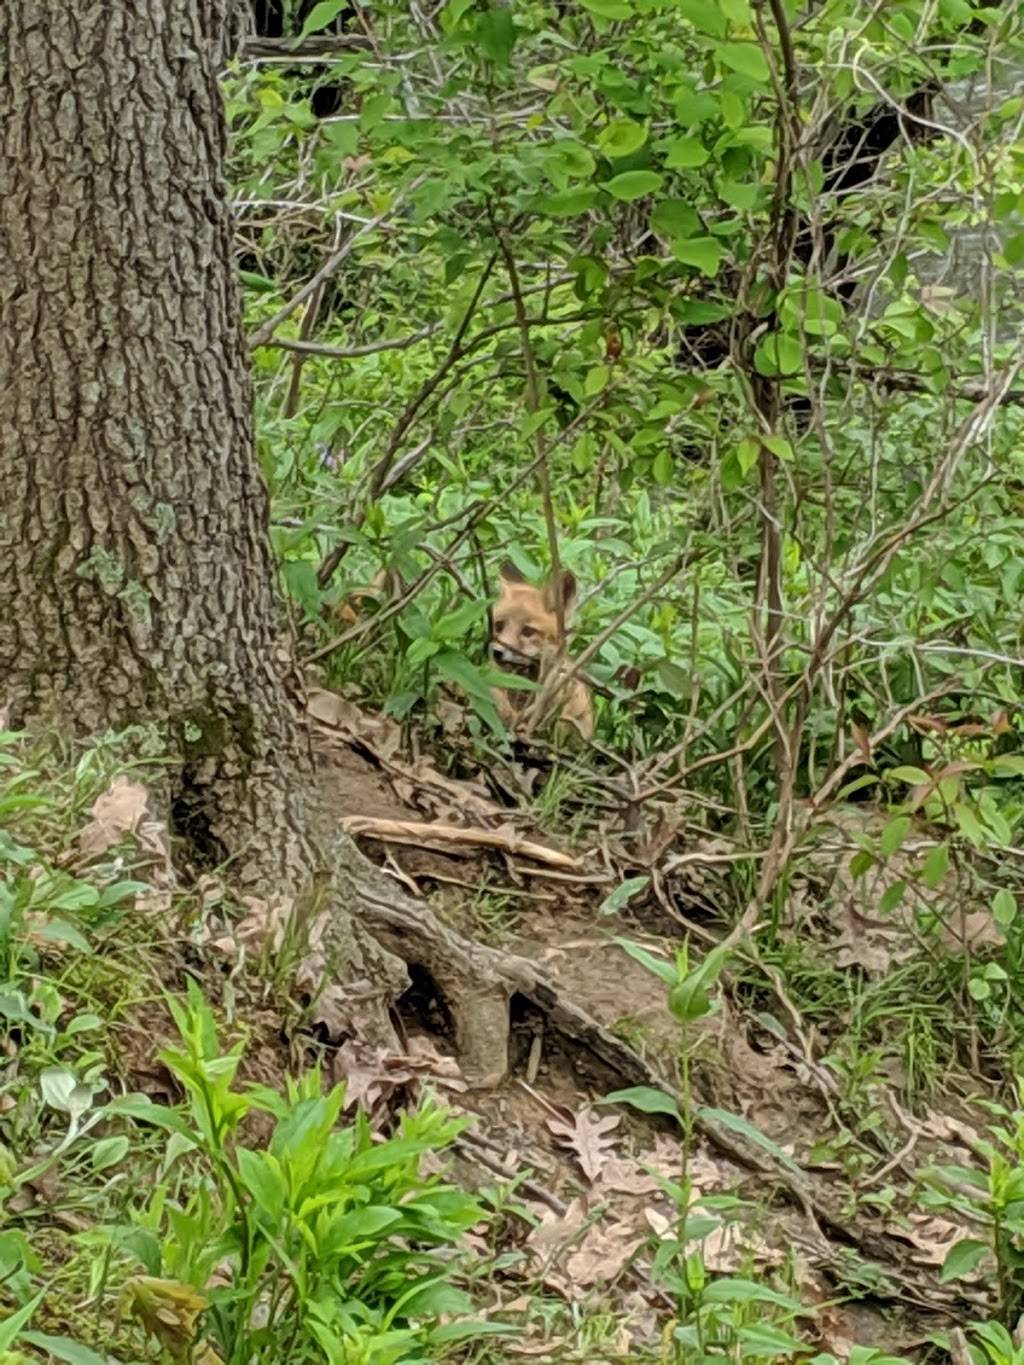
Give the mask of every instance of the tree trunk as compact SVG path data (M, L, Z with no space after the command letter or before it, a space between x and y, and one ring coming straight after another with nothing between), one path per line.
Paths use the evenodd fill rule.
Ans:
M268 540L268 498L254 454L250 382L223 169L225 129L216 73L231 0L81 0L70 11L63 0L6 0L0 7L0 651L0 702L11 722L84 736L143 724L180 763L168 786L173 827L193 862L232 860L233 876L301 897L309 895L362 863L352 845L318 823L309 749L288 697L291 644L282 630ZM365 945L352 927L349 904L340 908L333 937L347 977L366 975Z

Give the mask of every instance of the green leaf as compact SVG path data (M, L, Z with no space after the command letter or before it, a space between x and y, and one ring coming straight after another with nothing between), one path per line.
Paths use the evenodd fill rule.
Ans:
M275 293L278 287L276 282L255 272L240 269L239 274L244 284L258 292L267 293Z
M792 460L794 456L792 447L788 439L774 435L761 435L759 439L764 446L779 459L786 461Z
M594 203L598 194L597 189L589 186L567 190L557 193L538 196L533 202L533 207L537 212L553 218L566 218L578 216L588 211Z
M755 1357L759 1359L767 1359L773 1356L781 1356L789 1360L796 1356L802 1356L806 1349L806 1343L785 1332L775 1325L766 1322L752 1324L740 1327L738 1331L738 1340L742 1345L744 1358Z
M707 276L712 277L716 275L724 253L723 247L718 239L710 237L698 237L684 240L674 240L672 245L673 255L683 264L694 266Z
M664 690L677 697L689 697L692 686L692 681L690 673L669 659L663 659L656 665L656 670L659 681Z
M716 55L722 63L738 73L760 83L768 83L770 79L770 70L764 54L759 46L752 42L723 43L716 48Z
M790 1296L772 1290L763 1283L751 1281L737 1277L730 1277L710 1282L705 1286L702 1295L704 1301L725 1304L765 1303L799 1313L802 1305Z
M940 1281L945 1283L968 1275L991 1250L987 1243L971 1238L963 1238L956 1242L947 1253L940 1272Z
M633 16L633 6L626 0L581 0L583 7L590 12L603 18L614 20L627 19Z
M485 55L499 67L509 68L511 53L516 41L517 35L510 8L495 6L480 16L477 27L477 39Z
M1004 243L1002 253L1007 262L1013 267L1024 264L1024 232L1018 232L1012 236Z
M427 637L413 640L406 651L406 661L410 667L417 667L436 655L442 649L439 641Z
M112 1357L101 1356L91 1349L64 1336L54 1336L40 1332L25 1331L20 1339L53 1357L70 1365L111 1365Z
M42 1291L37 1296L17 1310L0 1321L0 1350L7 1350L15 1343L22 1328L30 1319L43 1297Z
M598 915L611 915L622 909L631 899L648 885L650 881L650 876L644 875L626 879L602 901L598 908Z
M667 147L665 155L665 165L671 169L681 169L698 168L707 162L710 154L701 142L694 138L684 136L676 139Z
M662 487L668 486L672 480L674 468L671 452L667 449L661 449L656 456L652 464L652 475L656 483Z
M731 1131L740 1135L770 1155L784 1167L803 1181L807 1179L806 1174L798 1164L779 1145L744 1118L728 1111L715 1108L701 1108L700 1113L703 1118L715 1121Z
M926 887L933 890L938 886L948 871L950 860L950 852L948 844L942 843L930 850L925 859L922 869L922 879Z
M604 188L620 201L631 202L661 190L665 178L658 173L642 170L624 172L605 182Z
M100 1140L90 1149L90 1159L94 1170L100 1171L120 1163L128 1153L130 1145L128 1137L120 1135Z
M901 765L888 770L887 776L893 780L915 786L929 784L933 781L923 769L910 765Z
M1000 928L1005 930L1011 925L1017 914L1018 907L1016 897L1009 889L1004 887L999 890L993 899L992 906L993 917L996 923Z
M611 121L599 134L597 140L599 148L605 156L612 160L620 159L632 154L645 144L647 137L647 130L644 124L629 118L618 118Z
M508 1336L521 1334L522 1329L518 1325L472 1319L462 1319L461 1321L447 1323L439 1327L432 1328L429 1333L429 1340L434 1344L447 1344L473 1339L479 1337Z
M671 987L679 981L679 975L674 965L654 956L638 945L626 939L616 938L612 940L631 957L642 965L665 984Z
M708 0L674 0L674 8L700 31L708 34L713 37L724 37L727 30L726 21L717 4L708 3Z
M911 827L911 817L907 815L898 815L889 820L882 832L879 844L881 856L888 858L895 854L903 844Z
M993 777L1008 776L1017 776L1024 775L1024 756L1018 755L998 755L990 761L989 768Z
M605 1096L603 1102L628 1104L639 1111L649 1114L663 1114L679 1120L680 1116L679 1107L675 1098L667 1092L648 1086L637 1086L613 1092Z
M300 32L297 43L301 42L312 34L321 32L348 6L349 0L322 0L313 7L306 19Z
M749 212L756 207L761 191L759 185L733 181L719 180L717 187L718 196L726 203L740 212Z
M608 365L602 364L592 368L586 375L583 388L585 397L593 397L602 392L607 385L611 371Z
M672 238L690 238L700 226L700 219L694 208L682 199L667 199L659 202L654 209L651 216L651 225L654 231Z
M879 900L879 908L881 913L888 914L895 910L903 899L906 888L905 880L898 880L886 888Z
M796 339L784 333L771 333L760 340L755 352L754 365L758 372L767 376L794 375L803 371L803 359L801 346Z
M193 1136L191 1130L180 1115L175 1111L156 1104L145 1096L138 1094L128 1094L116 1098L103 1107L102 1113L130 1117L138 1121L151 1124L191 1140Z

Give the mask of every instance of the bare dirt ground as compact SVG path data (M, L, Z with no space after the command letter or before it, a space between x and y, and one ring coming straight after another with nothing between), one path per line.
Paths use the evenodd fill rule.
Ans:
M772 1011L760 1010L727 978L720 1008L690 1037L697 1104L740 1118L740 1126L699 1121L688 1171L703 1196L734 1194L745 1202L739 1218L704 1241L705 1263L716 1274L782 1266L809 1306L807 1341L843 1359L854 1343L911 1352L933 1332L984 1316L985 1285L940 1285L938 1271L949 1247L965 1230L946 1218L924 1214L913 1195L916 1171L933 1161L970 1165L977 1136L951 1086L949 1099L913 1116L904 1107L899 1073L875 1080L870 1101L881 1120L866 1134L852 1130L833 1072L821 1064L823 1040L805 1026L777 978ZM670 961L688 929L697 951L724 930L713 922L709 891L698 882L678 893L641 896L617 913L600 914L602 902L633 866L620 865L613 817L568 845L528 826L478 773L460 781L442 772L428 756L404 753L398 727L323 692L311 704L324 805L342 822L375 820L394 823L357 836L363 851L455 928L540 965L555 990L619 1037L668 1090L676 1091L680 1037L659 982L614 941L623 936ZM672 1303L650 1278L651 1256L676 1219L657 1177L679 1180L681 1157L678 1131L672 1120L602 1103L604 1095L630 1082L577 1041L552 1031L538 1011L514 1006L511 1075L498 1090L478 1094L460 1085L442 1002L422 980L404 1002L410 1073L440 1083L447 1102L478 1119L459 1149L464 1178L484 1182L529 1172L519 1194L536 1219L532 1229L510 1220L508 1242L522 1254L504 1275L506 1307L539 1285L587 1314L614 1313L618 1325L596 1359L625 1359L654 1340ZM820 953L854 971L884 970L914 948L909 922L872 920L842 875L842 838L821 858L812 885L795 886L790 933L816 937ZM409 838L407 822L499 834L509 848L455 847L423 829ZM381 1061L350 1056L338 1065L371 1099L389 1094ZM557 1361L561 1344L538 1318L535 1335L507 1353ZM523 854L518 841L528 838L574 860L570 873ZM661 864L681 845L661 839ZM751 1127L767 1141L749 1141Z

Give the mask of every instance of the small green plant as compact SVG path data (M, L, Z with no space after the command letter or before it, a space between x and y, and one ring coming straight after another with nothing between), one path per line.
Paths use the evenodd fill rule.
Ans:
M1014 1325L1024 1305L1024 1252L1021 1248L1024 1237L1024 1108L1009 1110L993 1103L988 1106L996 1121L990 1127L987 1136L972 1144L984 1167L946 1165L929 1168L922 1173L927 1185L922 1200L931 1206L955 1211L977 1229L977 1235L959 1239L948 1252L942 1270L942 1279L948 1281L967 1276L986 1260L994 1261L999 1303L998 1312L1000 1321Z
M260 1085L236 1086L243 1045L222 1052L212 1013L195 984L189 984L187 1003L169 1002L183 1044L161 1056L186 1093L185 1111L169 1110L135 1094L112 1102L106 1112L154 1125L168 1133L167 1178L134 1222L113 1236L121 1250L132 1252L146 1274L125 1281L125 1305L135 1320L168 1349L194 1349L202 1333L228 1365L265 1361L327 1361L379 1365L443 1358L448 1349L478 1335L509 1330L470 1319L472 1299L454 1283L471 1256L459 1246L463 1233L486 1217L477 1199L418 1170L424 1155L442 1153L465 1124L429 1101L403 1119L395 1137L377 1141L364 1115L342 1124L344 1093L340 1085L323 1094L320 1072L314 1067L298 1081L289 1080L283 1096ZM274 1127L265 1149L249 1146L243 1137L247 1118L269 1114Z
M695 967L691 965L687 946L678 951L674 964L658 958L632 942L618 938L619 945L665 984L669 1010L681 1028L678 1064L679 1098L653 1087L634 1087L609 1094L608 1101L628 1103L643 1112L666 1114L677 1121L681 1129L679 1182L671 1181L652 1171L676 1210L675 1229L660 1240L652 1265L652 1275L676 1297L677 1317L664 1334L661 1361L674 1365L716 1359L725 1351L751 1361L777 1359L804 1350L803 1342L788 1329L806 1311L797 1298L743 1276L712 1277L705 1264L701 1245L709 1235L743 1216L744 1204L734 1197L700 1195L689 1175L696 1128L692 1081L693 1025L716 1008L711 993L731 953L726 945L711 950ZM744 1119L720 1110L702 1110L703 1114L741 1133L788 1166L792 1159Z

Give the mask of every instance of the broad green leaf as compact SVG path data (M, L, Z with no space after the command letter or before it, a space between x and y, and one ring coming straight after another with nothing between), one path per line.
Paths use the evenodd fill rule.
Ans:
M322 32L342 11L348 7L349 0L320 0L309 13L301 29L298 40L299 43L312 34Z
M793 450L791 444L786 438L775 435L760 435L760 441L765 447L778 458L788 462L793 459Z
M993 917L996 923L1000 928L1005 930L1011 925L1017 914L1017 901L1015 895L1006 887L999 889L993 899L992 906Z
M609 366L603 364L594 367L588 372L584 381L584 395L589 398L601 393L607 385L611 371Z
M637 170L623 172L605 183L604 188L620 201L631 202L656 192L662 188L664 177L653 171Z
M602 153L610 159L614 160L629 156L643 146L647 138L647 130L644 124L630 118L618 118L611 121L598 135L597 142Z
M671 169L680 169L697 168L704 165L709 160L709 153L702 143L695 138L683 136L676 139L665 150L665 165Z
M940 883L948 871L950 860L950 852L948 844L942 842L929 851L924 861L922 872L922 880L928 889L935 889Z
M605 898L598 907L598 915L611 915L622 909L634 896L647 887L650 881L650 876L644 875L626 879Z
M605 1103L625 1103L642 1112L650 1114L663 1114L679 1120L680 1116L679 1107L675 1098L667 1092L649 1086L637 1086L613 1092L604 1097Z
M770 79L770 70L765 56L760 47L753 42L720 43L716 49L716 55L723 64L742 75L761 83L767 83Z
M616 937L613 941L625 952L668 986L673 986L679 981L679 974L674 964L656 957L641 947L628 940Z
M689 238L700 228L700 219L695 209L686 201L679 199L667 199L659 202L655 207L651 216L651 227L657 232L673 238Z
M802 1180L806 1180L806 1174L787 1152L747 1120L731 1112L715 1108L703 1108L699 1111L703 1117L716 1122L733 1132L743 1136L752 1143L769 1154L783 1166Z
M910 765L901 765L888 770L887 776L896 781L912 785L919 785L930 784L932 780L923 769Z
M716 275L724 253L723 246L717 238L707 237L696 237L685 239L675 239L672 244L673 256L683 264L694 266L707 276L712 277Z
M886 888L879 900L879 909L882 914L889 914L902 902L906 888L905 880L898 880Z
M911 826L911 817L907 815L897 815L888 821L882 832L879 843L880 854L887 858L895 854L902 845L906 838Z
M790 375L802 373L803 367L803 355L799 340L785 333L771 333L760 340L755 352L754 363L759 373L767 376Z
M706 1286L702 1296L705 1301L724 1304L763 1303L786 1309L792 1312L801 1312L801 1304L792 1297L772 1290L765 1284L736 1277L729 1277L713 1281Z
M971 1273L985 1256L991 1252L987 1243L971 1238L963 1238L956 1242L947 1253L940 1272L940 1280L944 1283L960 1278Z
M661 487L666 487L671 483L674 470L674 465L671 453L668 449L663 449L658 452L652 464L652 475L656 483Z
M633 16L633 6L626 0L579 0L584 8L594 14L606 19L617 20L627 19Z
M94 1170L99 1171L118 1164L128 1153L130 1145L128 1137L124 1135L119 1135L97 1141L90 1151L90 1160Z
M1019 776L1024 775L1024 755L998 755L991 760L988 766L992 776L997 777Z
M761 193L761 187L758 185L722 179L717 183L717 191L721 199L732 207L741 212L749 212L755 208Z
M6 1350L13 1346L25 1324L29 1321L45 1294L41 1291L37 1296L24 1305L19 1309L5 1317L0 1323L0 1350Z
M505 68L509 67L511 54L517 37L517 33L510 8L498 5L492 8L480 16L477 27L477 39L485 55L499 67Z
M726 20L717 4L708 3L708 0L673 0L673 7L700 31L714 37L724 37L727 30Z
M557 193L538 196L533 202L533 207L537 212L555 218L566 218L578 216L586 212L593 206L598 194L597 189L589 186L567 190Z
M44 1352L48 1356L71 1365L113 1365L113 1358L109 1356L101 1356L91 1349L64 1336L56 1336L34 1331L24 1331L20 1339Z
M239 275L244 284L258 292L269 293L277 292L278 284L272 280L255 272L244 270L239 270Z

